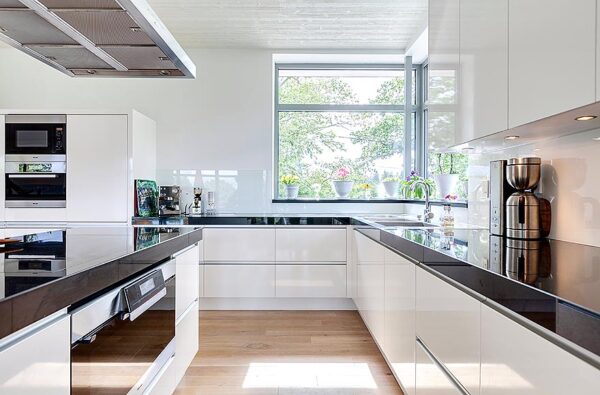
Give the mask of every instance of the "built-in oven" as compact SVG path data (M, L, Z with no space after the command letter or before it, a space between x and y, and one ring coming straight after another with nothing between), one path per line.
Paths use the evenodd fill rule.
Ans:
M5 204L6 208L21 207L66 207L66 159L64 155L19 155L16 160L6 161L5 166Z
M175 287L175 261L171 260L158 268L96 298L72 312L72 344L71 359L72 395L119 394L141 394L149 388L155 378L175 355L175 303L167 294L167 288Z
M6 155L66 155L66 115L7 115L5 119L5 151Z

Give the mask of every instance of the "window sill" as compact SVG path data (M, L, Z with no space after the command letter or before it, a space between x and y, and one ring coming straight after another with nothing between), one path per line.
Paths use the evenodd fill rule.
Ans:
M295 199L272 199L272 203L280 204L281 203L323 203L327 204L344 203L390 203L419 204L423 204L425 200L411 199L338 199L334 198L330 199L299 198ZM429 203L436 206L441 206L445 204L449 204L453 207L463 208L467 208L469 204L465 201L449 202L439 200L433 200Z

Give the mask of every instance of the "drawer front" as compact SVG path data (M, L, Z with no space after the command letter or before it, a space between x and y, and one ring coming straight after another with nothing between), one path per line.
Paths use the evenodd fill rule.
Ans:
M444 281L417 267L416 280L416 332L431 351L452 373L471 395L479 394L480 370L480 302Z
M205 297L275 297L275 265L205 265L204 294Z
M275 228L206 228L203 230L204 252L204 261L210 261L233 262L237 261L242 262L271 262L275 261Z
M384 260L384 253L386 249L376 242L361 234L356 231L354 233L355 237L356 249L356 258L358 264L381 264Z
M200 278L199 252L199 248L196 246L175 257L176 269L176 280L177 284L176 291L176 317L179 318L182 313L193 303L198 299L200 286L199 282Z
M425 351L420 343L417 342L416 347L416 395L464 395L448 377L445 373L429 356Z
M276 268L276 297L346 297L346 265L278 265Z
M590 365L538 335L487 306L482 305L481 365L482 369L481 395L488 395L558 395L567 394L590 395L598 393L600 386L600 370Z
M185 372L194 358L199 348L199 309L198 302L194 302L177 323L176 328L176 343L175 366L175 377L176 383L179 383L185 374Z
M281 262L346 262L346 229L330 229L309 228L305 229L276 229L276 261Z

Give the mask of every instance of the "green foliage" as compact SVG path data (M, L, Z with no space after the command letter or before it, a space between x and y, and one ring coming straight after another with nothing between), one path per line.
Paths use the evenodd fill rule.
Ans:
M406 180L402 181L401 190L406 199L410 199L411 198L422 199L425 197L425 193L423 185L419 182L423 182L429 186L430 196L433 196L436 188L435 183L432 179L422 177L413 172L408 176Z

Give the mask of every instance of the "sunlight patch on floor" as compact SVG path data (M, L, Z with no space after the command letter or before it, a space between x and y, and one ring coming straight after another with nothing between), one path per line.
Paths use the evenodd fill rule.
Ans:
M367 363L250 363L248 370L243 383L243 388L332 388L343 389L347 388L362 389L376 389L377 385Z

